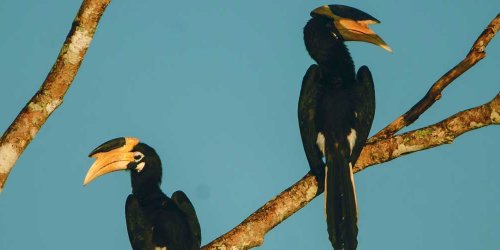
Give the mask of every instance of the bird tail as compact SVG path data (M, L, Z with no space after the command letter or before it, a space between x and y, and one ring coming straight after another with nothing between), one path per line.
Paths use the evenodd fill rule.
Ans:
M358 232L357 221L357 205L355 188L352 167L349 161L350 150L346 142L343 146L338 143L330 145L327 144L326 151L325 186L325 209L327 224L327 228L330 240L334 249L353 250L357 248L357 236Z

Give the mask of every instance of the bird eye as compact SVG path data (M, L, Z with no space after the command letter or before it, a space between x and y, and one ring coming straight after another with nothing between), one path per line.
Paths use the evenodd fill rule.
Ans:
M134 152L134 158L135 162L138 162L142 160L144 156L145 155L140 152Z

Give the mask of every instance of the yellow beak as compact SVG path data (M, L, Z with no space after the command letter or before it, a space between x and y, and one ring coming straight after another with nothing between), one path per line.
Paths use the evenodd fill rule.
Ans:
M83 185L86 185L98 177L111 172L122 170L126 170L129 163L134 161L134 154L130 152L125 153L117 151L119 152L114 152L100 153L95 156L97 158L93 165L91 166L86 175L84 180Z
M379 36L372 30L367 26L374 22L368 21L355 21L347 19L341 19L337 20L333 20L339 32L343 38L347 41L362 41L374 44L381 47L389 52L392 52L392 50L383 39Z
M378 36L375 32L368 27L368 25L380 23L378 20L363 12L350 7L348 7L351 13L343 13L346 15L351 15L352 18L342 17L333 13L331 7L327 5L323 6L319 7L312 11L311 15L323 16L333 20L335 26L344 40L347 41L361 41L371 43L381 47L387 51L392 52L392 50L382 38ZM358 15L356 17L352 12L353 10L357 12ZM357 19L358 20L351 19L353 18Z
M130 152L140 141L136 138L119 138L108 141L97 148L91 153L90 157L97 159L92 165L88 171L86 175L84 180L83 185L86 185L98 177L111 172L122 170L126 170L129 163L134 162L134 153ZM122 144L117 145L118 140Z

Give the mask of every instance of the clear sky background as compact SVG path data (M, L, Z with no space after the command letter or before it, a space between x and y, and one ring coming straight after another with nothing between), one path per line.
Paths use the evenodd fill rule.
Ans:
M114 173L100 178L86 187L82 186L84 175L93 161L86 154L106 140L122 136L138 137L156 149L164 164L163 190L169 195L179 189L185 191L195 205L202 228L203 245L231 229L271 198L297 181L309 170L300 139L296 111L302 77L312 61L304 48L302 30L312 9L321 5L335 3L326 1L152 1L114 0L105 12L85 59L62 105L51 117L17 163L0 198L0 249L129 249L124 213L125 199L131 190L128 172ZM464 135L449 145L409 155L369 169L356 175L360 217L359 249L496 249L500 243L499 127L488 127ZM377 108L372 134L410 107L423 96L433 82L463 58L476 38L500 9L499 0L453 1L338 1L365 11L383 22L372 27L395 50L392 54L370 44L348 43L357 67L368 65L372 72L376 86ZM0 0L0 131L4 131L39 87L52 66L82 1ZM441 120L459 111L479 105L492 99L499 92L500 37L496 37L487 49L487 57L446 89L442 98L409 129L415 129ZM262 249L330 249L323 213L323 195L266 235Z

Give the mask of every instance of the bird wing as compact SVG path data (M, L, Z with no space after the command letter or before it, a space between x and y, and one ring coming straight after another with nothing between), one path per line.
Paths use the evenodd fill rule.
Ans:
M173 193L171 198L174 202L179 208L187 217L191 231L194 236L196 246L199 248L201 245L201 228L194 207L188 198L185 193L179 190Z
M298 106L298 112L299 126L304 149L310 167L312 171L318 178L318 183L321 183L324 175L324 163L322 159L323 155L317 145L318 130L315 123L318 97L320 90L319 88L320 72L319 66L314 64L309 67L303 79Z
M132 249L136 250L140 250L153 249L152 240L152 226L146 218L143 213L138 201L134 195L130 194L127 199L125 209L127 229Z
M357 72L355 89L353 98L354 100L354 110L356 110L357 114L354 124L354 129L357 134L354 146L350 159L353 168L362 150L368 137L374 117L375 111L375 94L374 85L371 73L367 66L362 66Z

